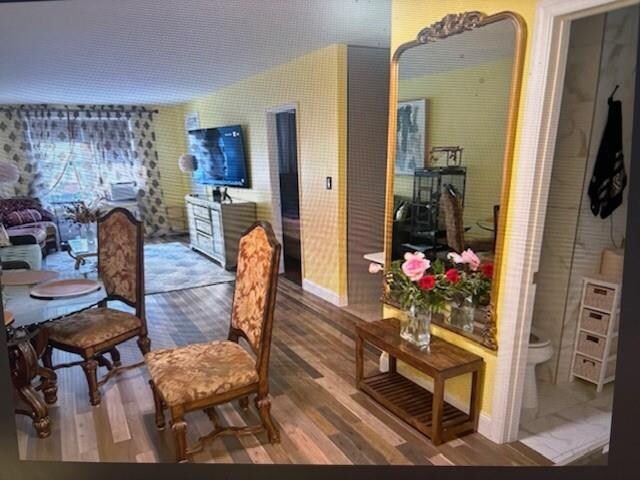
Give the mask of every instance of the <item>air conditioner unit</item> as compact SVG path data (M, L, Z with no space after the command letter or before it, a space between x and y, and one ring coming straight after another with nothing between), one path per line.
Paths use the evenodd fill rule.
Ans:
M110 183L109 200L112 201L126 201L135 200L137 197L137 190L135 182L120 182L116 183Z

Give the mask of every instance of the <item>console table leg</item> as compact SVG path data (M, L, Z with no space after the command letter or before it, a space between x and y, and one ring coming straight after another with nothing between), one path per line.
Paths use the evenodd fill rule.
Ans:
M479 414L479 396L478 392L479 376L479 370L475 370L472 374L471 390L470 399L470 406L469 417L473 424L474 431L477 431Z
M434 386L432 410L432 441L434 445L438 445L442 443L442 421L444 402L444 381L439 376L434 379Z

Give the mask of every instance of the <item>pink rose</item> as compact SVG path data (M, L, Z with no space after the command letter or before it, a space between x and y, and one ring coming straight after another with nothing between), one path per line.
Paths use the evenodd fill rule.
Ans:
M425 271L430 268L430 261L425 259L423 254L419 252L413 253L406 252L404 257L406 261L402 264L401 268L404 274L412 281L419 281L423 276Z
M382 271L383 270L383 266L377 263L371 262L369 265L369 273L374 274L375 274Z
M464 263L463 259L462 259L461 255L458 254L454 252L451 252L447 254L447 258L448 258L452 261L457 264Z
M472 271L476 271L481 263L479 258L470 248L462 252L461 257L464 263L468 264Z

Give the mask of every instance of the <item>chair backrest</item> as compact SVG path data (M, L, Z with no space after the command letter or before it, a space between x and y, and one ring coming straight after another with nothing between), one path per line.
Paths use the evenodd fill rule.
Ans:
M447 244L452 249L457 252L462 252L464 248L463 210L461 200L451 186L445 186L443 189L443 195L442 200L444 209Z
M119 300L130 306L135 307L137 316L144 320L144 264L142 223L135 218L129 211L123 208L114 208L97 220L98 246L98 272L103 283L109 300Z
M257 367L259 374L266 375L270 352L271 336L278 277L278 271L281 247L276 239L271 226L268 222L260 221L253 224L242 237L239 243L236 278L231 317L229 339L237 342L239 335L245 338L257 356Z

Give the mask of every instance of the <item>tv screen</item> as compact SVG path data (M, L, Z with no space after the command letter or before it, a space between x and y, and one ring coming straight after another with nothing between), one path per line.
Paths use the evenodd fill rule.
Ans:
M190 153L197 158L197 168L194 174L195 181L200 184L220 186L240 187L249 188L242 131L240 125L213 128L192 130L188 133Z

